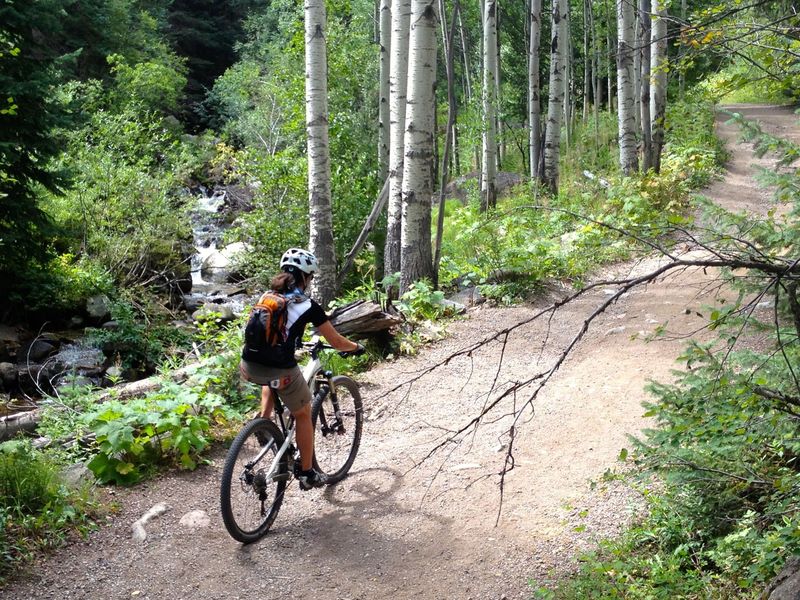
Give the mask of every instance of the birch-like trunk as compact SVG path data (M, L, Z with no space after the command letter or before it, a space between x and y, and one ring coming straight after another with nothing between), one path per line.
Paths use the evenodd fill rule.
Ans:
M496 12L497 4L496 0L484 0L484 9L483 45L484 53L482 102L483 106L482 166L481 187L481 210L485 211L496 206L496 156L497 150L495 125L496 127L495 113L497 105L496 90L497 47Z
M606 47L607 53L606 57L607 71L607 92L608 110L610 114L613 114L615 109L614 102L613 83L615 70L614 66L616 63L616 50L612 32L615 28L614 25L615 21L608 0L604 0L606 17Z
M651 165L656 173L660 172L661 155L664 139L665 116L666 111L667 58L666 51L667 45L666 0L651 0L651 9L653 16L651 35L651 85L650 110L652 137L652 152Z
M389 94L390 124L389 189L387 231L384 260L386 274L391 275L400 271L401 266L402 188L405 128L406 120L406 98L409 44L409 29L411 0L394 0L392 8L391 23L392 32L390 44L390 90Z
M635 0L630 0L633 4L632 8L634 24L634 34L632 42L633 60L633 81L634 109L635 129L638 135L641 130L641 88L642 84L641 71L641 44L639 44L640 36L640 21L638 7Z
M336 263L332 219L330 181L330 164L328 138L327 69L325 32L326 16L324 0L305 0L305 57L306 79L306 116L310 234L309 249L319 260L320 272L312 281L312 293L324 307L336 296Z
M437 15L436 0L413 0L412 5L408 73L408 110L404 144L405 152L403 175L401 244L401 274L400 287L401 293L409 288L410 284L423 278L433 279L431 240L431 197L433 189L432 167L434 127L436 58L437 50Z
M529 20L530 26L528 72L528 110L529 132L529 172L531 179L537 178L540 172L541 154L541 111L540 88L540 68L539 55L541 35L541 24L542 0L531 0Z
M583 95L582 120L584 124L588 123L590 102L590 92L592 83L591 76L591 68L590 35L589 0L584 0L583 5L583 26L584 30L583 49L584 70Z
M618 36L617 57L618 115L618 135L620 168L625 175L630 175L638 170L638 158L636 144L635 109L633 73L634 12L630 0L617 0L617 32Z
M641 97L640 101L642 140L642 170L646 172L652 167L652 144L650 114L650 37L651 33L650 0L639 0L639 18L640 28L639 45L641 49Z
M391 0L380 0L379 17L379 44L380 48L379 61L379 125L378 134L379 176L380 181L384 181L388 175L389 169L390 124L389 107L390 71L391 25Z
M558 163L559 159L561 128L561 119L566 82L565 76L566 54L568 43L567 0L553 0L552 13L551 57L550 64L548 111L544 147L544 182L555 195L558 189L559 168Z

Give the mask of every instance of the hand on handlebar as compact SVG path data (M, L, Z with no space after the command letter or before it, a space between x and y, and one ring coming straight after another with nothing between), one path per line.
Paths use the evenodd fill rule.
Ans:
M357 348L353 350L349 351L339 351L339 355L343 357L354 356L358 356L363 355L366 351L365 347L361 344L357 344Z

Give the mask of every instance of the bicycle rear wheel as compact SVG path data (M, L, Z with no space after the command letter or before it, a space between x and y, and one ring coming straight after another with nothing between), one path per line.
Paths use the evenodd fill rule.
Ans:
M274 475L269 478L268 473L276 455L284 440L284 436L275 423L265 419L255 419L246 425L234 440L228 452L223 470L220 492L221 512L226 529L233 538L243 543L251 543L263 537L274 522L282 503L289 475L286 453L281 457Z
M318 393L312 403L312 419L315 429L315 446L314 467L328 476L329 483L336 483L346 476L354 461L359 448L363 424L363 404L356 382L345 376L336 376L331 379L332 390L324 396Z

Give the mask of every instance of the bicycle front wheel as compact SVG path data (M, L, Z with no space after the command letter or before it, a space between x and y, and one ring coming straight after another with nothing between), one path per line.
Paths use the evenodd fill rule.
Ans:
M269 471L285 438L275 423L265 419L255 419L244 427L234 440L228 452L223 470L220 493L222 519L227 530L233 538L242 543L252 543L265 535L275 520L282 503L289 475L286 453L282 455L271 475Z
M336 483L345 477L353 464L360 444L363 424L363 404L356 382L345 376L337 376L330 379L332 388L324 397L319 394L314 398L312 406L312 420L315 430L315 444L314 467L328 476L329 483Z

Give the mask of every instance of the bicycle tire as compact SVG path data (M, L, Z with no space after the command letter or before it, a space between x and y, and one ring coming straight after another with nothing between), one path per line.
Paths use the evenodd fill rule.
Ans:
M363 426L363 405L358 386L351 378L344 376L335 376L330 381L332 388L327 395L316 394L312 404L312 421L315 431L315 444L314 467L327 475L329 484L339 482L347 475L356 457L360 444Z
M248 423L239 433L229 448L223 469L220 490L220 503L223 522L230 535L236 540L246 544L254 542L263 537L275 521L283 500L286 486L290 477L286 453L280 459L277 476L268 480L264 476L284 441L284 435L274 422L258 418ZM247 463L257 457L263 446L268 444L270 448L254 467L248 468Z

